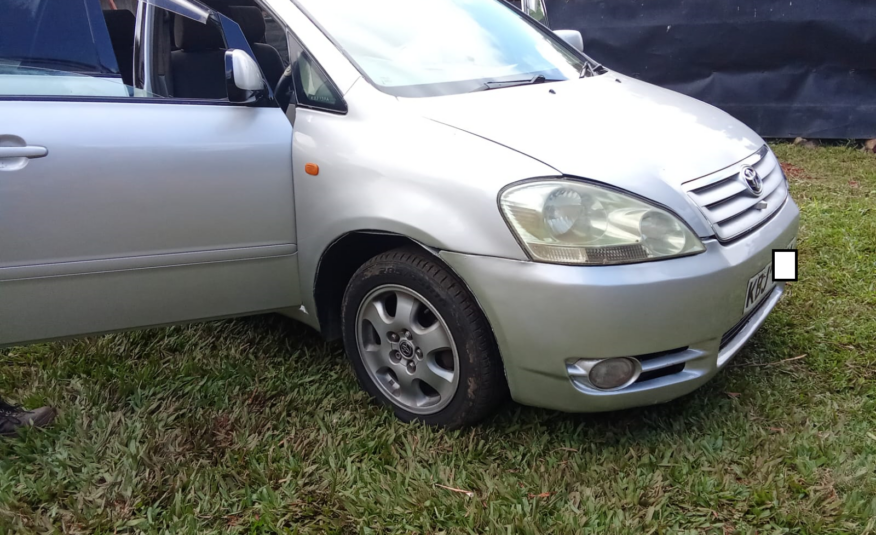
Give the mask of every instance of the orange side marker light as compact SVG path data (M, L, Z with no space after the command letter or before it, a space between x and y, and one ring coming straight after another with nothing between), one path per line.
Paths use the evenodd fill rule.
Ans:
M305 166L305 172L310 175L315 176L319 175L320 170L318 165L313 163L307 163Z

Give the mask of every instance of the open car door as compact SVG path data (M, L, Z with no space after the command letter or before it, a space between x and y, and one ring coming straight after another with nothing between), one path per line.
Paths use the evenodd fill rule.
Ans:
M230 99L227 90L226 52L233 48L254 56L237 24L194 0L151 0L139 3L136 17L112 17L101 11L99 0L41 1L7 4L0 20L0 331L0 346L73 336L275 310L298 305L296 238L291 159L292 126L270 95L256 102ZM126 84L115 56L134 51L132 81Z

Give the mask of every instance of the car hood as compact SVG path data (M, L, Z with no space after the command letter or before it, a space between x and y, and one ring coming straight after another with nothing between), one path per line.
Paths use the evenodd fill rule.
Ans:
M565 82L538 84L436 98L404 99L402 104L424 117L490 140L543 162L562 175L585 178L631 191L674 209L702 235L710 234L711 230L681 192L681 184L730 166L746 158L762 147L764 142L754 131L721 110L686 96L615 73L611 72L600 76Z

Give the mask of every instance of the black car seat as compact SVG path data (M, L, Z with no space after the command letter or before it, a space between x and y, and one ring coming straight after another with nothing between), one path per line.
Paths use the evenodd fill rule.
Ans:
M266 25L264 17L260 9L256 7L236 6L226 8L226 15L237 23L240 27L251 47L257 61L272 90L276 87L285 70L285 66L279 53L275 48L265 42Z
M209 22L205 24L177 15L174 21L174 38L177 49L171 53L171 68L173 80L173 96L178 98L223 99L227 98L227 90L225 76L225 43L220 30Z
M127 10L104 10L103 13L106 25L110 36L113 49L124 84L128 86L133 86L133 61L136 18L134 14Z

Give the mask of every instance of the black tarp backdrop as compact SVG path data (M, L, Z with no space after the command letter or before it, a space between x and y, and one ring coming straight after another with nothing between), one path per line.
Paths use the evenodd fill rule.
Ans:
M876 0L546 0L552 29L580 29L584 38L585 50L590 56L617 71L697 98L719 107L745 122L764 137L794 138L876 139Z

